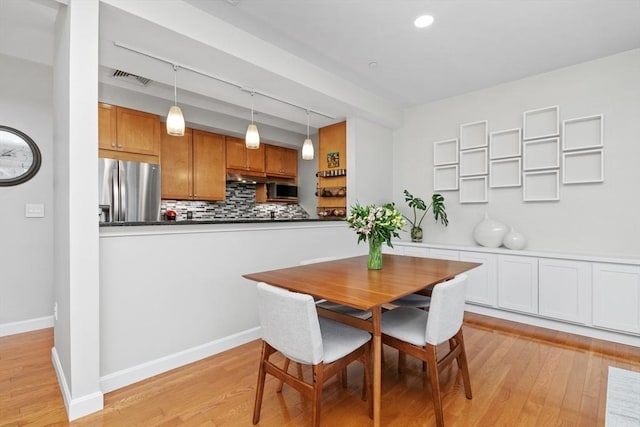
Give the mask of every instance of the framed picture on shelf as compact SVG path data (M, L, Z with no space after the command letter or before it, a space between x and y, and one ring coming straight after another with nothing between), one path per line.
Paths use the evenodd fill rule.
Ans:
M327 154L327 168L338 168L340 165L340 156L339 152L331 152Z

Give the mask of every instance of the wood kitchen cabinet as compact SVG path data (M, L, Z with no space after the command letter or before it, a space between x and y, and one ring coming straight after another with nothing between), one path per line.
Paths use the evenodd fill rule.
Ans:
M347 188L347 171L346 134L346 122L340 122L335 124L324 127L318 129L318 172L316 176L318 177L317 186L318 190L317 213L320 218L324 218L345 217L347 213L347 200L346 191L342 197L324 197L324 189L329 188ZM329 161L330 156L332 160Z
M157 163L160 151L161 123L157 115L103 103L99 103L98 108L99 134L99 145L100 157L109 157L123 160L148 161Z
M239 138L227 136L225 137L226 151L226 167L230 173L247 174L258 176L265 176L265 149L262 143L258 149L247 149L244 140Z
M186 129L183 137L162 134L161 153L162 199L190 200L224 200L226 191L225 154L225 136L197 130Z
M279 176L291 178L296 178L298 171L298 150L283 147L265 144L265 171L268 176Z

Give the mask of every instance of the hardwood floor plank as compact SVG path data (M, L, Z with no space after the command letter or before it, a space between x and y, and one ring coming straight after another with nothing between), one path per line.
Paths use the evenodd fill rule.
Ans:
M615 344L468 313L465 317L464 333L474 398L470 401L465 398L459 371L456 364L442 372L443 410L447 426L534 426L551 425L584 426L604 425L608 366L640 371L640 348ZM0 338L0 426L75 426L84 427L177 426L236 427L251 425L260 343L253 342L112 392L105 395L105 410L68 424L50 354L54 336L51 329ZM408 356L401 374L397 370L397 352L385 346L385 364L382 371L382 426L426 426L435 424L429 379L420 362ZM371 425L366 403L360 399L362 368L356 364L349 368L347 389L333 380L326 385L323 395L321 422L328 426L358 427ZM310 425L311 403L286 385L282 393L276 393L277 381L269 377L266 381L261 426L296 427ZM310 369L304 368L305 379L310 379Z

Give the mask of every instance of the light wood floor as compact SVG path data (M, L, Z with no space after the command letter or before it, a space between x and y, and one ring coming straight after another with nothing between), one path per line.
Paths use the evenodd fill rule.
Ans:
M604 342L467 313L464 328L474 399L466 400L456 365L442 375L444 415L447 426L603 426L604 419L608 365L640 372L640 348ZM257 341L107 394L104 410L71 423L78 426L250 426L260 346ZM63 403L50 359L50 350L53 344L51 329L0 338L0 426L67 426ZM383 368L382 391L382 426L434 426L430 387L418 361L408 358L402 373L397 373L397 352L385 347L386 364ZM328 426L368 426L367 405L360 399L361 367L354 363L349 369L349 387L343 390L333 379L326 386L323 398L322 424ZM281 395L275 392L276 382L268 376L260 426L305 426L309 423L310 404L287 386Z

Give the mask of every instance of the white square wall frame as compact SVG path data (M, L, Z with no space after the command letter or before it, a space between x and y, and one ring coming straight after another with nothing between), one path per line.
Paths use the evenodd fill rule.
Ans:
M604 181L604 161L602 148L596 150L578 151L563 153L563 184L571 184L596 183Z
M493 132L490 133L489 142L490 159L497 159L521 156L521 128L514 128L516 129L511 129Z
M488 171L487 160L487 148L480 148L463 151L460 152L460 176L486 175Z
M559 194L559 171L556 170L548 171L524 172L523 177L523 201L556 201L560 199Z
M559 137L554 138L540 139L529 141L524 141L523 146L523 161L524 159L523 169L527 171L556 168L560 168L560 146Z
M474 177L460 178L460 184L459 203L488 203L488 193L487 176L480 176L478 177Z
M490 163L490 188L519 187L522 185L521 175L522 173L521 158L513 158L507 159L492 160Z
M452 165L446 166L434 167L433 176L433 191L449 191L458 190L458 165Z
M458 138L454 139L439 141L433 143L434 149L434 166L446 165L450 164L454 164L458 163Z
M460 125L460 139L459 146L460 150L465 150L474 148L485 147L488 145L488 121L484 120Z
M599 148L603 147L603 115L596 115L565 120L562 122L563 138L563 151L587 149Z
M523 112L523 139L525 140L549 137L559 135L559 106L556 105Z

